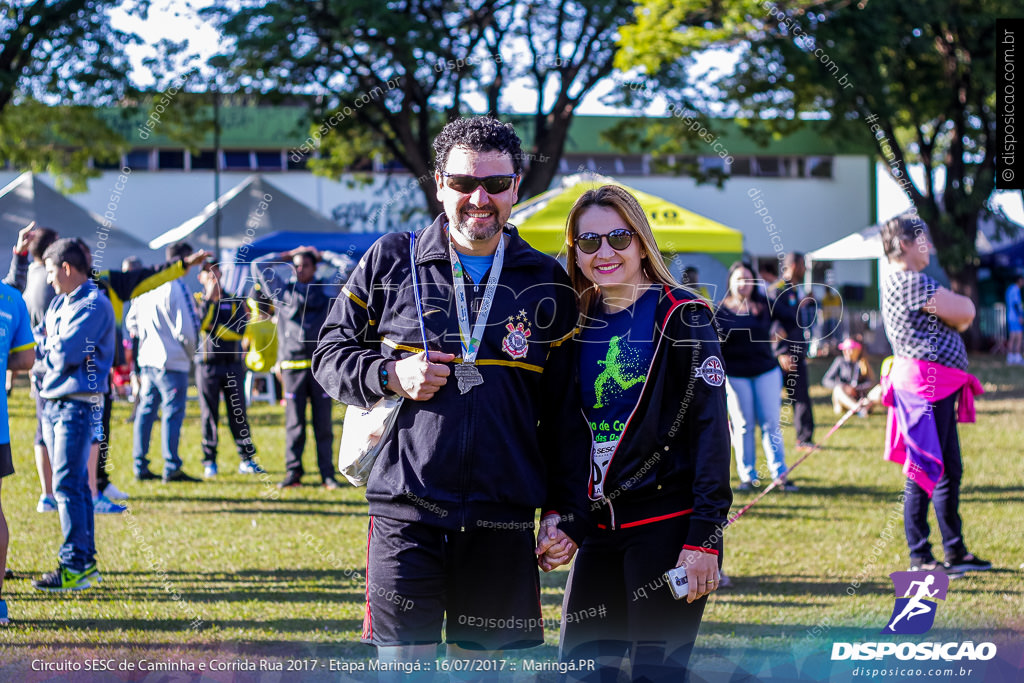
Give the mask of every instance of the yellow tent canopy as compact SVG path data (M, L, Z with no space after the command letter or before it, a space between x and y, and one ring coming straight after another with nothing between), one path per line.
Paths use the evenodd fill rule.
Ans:
M680 253L737 254L742 251L742 233L656 196L639 191L605 177L576 175L565 178L561 187L551 189L515 206L508 221L519 227L520 235L535 248L546 253L556 254L565 249L565 224L571 205L586 191L607 184L619 185L634 195L644 209L655 235L660 250L664 253Z

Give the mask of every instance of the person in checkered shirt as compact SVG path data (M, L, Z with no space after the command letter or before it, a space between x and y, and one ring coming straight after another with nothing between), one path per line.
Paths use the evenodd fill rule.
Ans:
M968 361L965 346L959 333L969 328L975 316L975 305L969 298L950 291L922 272L929 262L933 248L927 227L918 217L901 216L887 221L881 232L883 247L893 269L882 284L882 312L885 329L893 348L895 359L891 376L897 403L902 400L900 392L911 392L912 402L924 399L934 420L935 434L931 436L942 457L942 470L931 496L943 542L945 557L943 568L954 577L966 571L988 570L991 564L970 553L964 543L959 507L959 491L963 469L957 427L957 397L978 381L966 372ZM910 553L910 570L934 570L939 566L930 547L928 518L929 494L918 483L921 478L912 471L915 463L911 456L905 491L905 530Z

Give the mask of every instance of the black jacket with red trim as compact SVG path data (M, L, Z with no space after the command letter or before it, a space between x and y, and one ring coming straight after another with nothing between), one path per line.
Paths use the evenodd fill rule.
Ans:
M537 508L557 511L564 518L559 527L580 543L587 526L590 432L582 412L569 343L579 317L577 297L561 264L523 242L515 228L507 225L504 263L477 361L484 382L461 394L453 371L446 384L428 401L404 401L399 413L395 433L376 461L367 485L370 514L410 521L423 521L454 530L474 528L530 528ZM313 356L313 375L331 396L347 404L370 406L384 395L379 373L385 362L420 352L423 346L416 307L410 265L408 232L382 236L365 254L332 307ZM443 215L416 235L416 264L429 349L461 355L447 234ZM466 286L471 318L474 322L485 291L485 282Z
M730 481L730 437L726 404L725 375L717 331L710 306L686 290L663 287L656 311L656 349L641 396L628 421L609 464L604 487L604 497L592 502L600 524L614 528L626 528L682 514L691 515L686 547L719 553L722 547L722 531L732 500Z

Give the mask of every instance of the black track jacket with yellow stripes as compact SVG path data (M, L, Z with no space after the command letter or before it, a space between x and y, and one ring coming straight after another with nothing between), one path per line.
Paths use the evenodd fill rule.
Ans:
M377 460L366 489L371 514L409 521L421 521L453 530L530 528L537 508L562 514L560 528L581 543L587 523L591 436L581 408L569 341L578 320L578 301L564 270L555 260L531 248L512 226L505 226L506 251L498 285L477 360L484 382L461 395L454 372L429 401L404 401L397 419L397 430ZM383 236L368 250L335 303L322 330L313 361L314 376L330 395L347 404L370 406L383 396L379 373L383 363L423 350L412 284L408 232ZM444 215L416 233L416 263L429 348L454 354L462 360ZM473 322L485 290L485 282L466 287Z

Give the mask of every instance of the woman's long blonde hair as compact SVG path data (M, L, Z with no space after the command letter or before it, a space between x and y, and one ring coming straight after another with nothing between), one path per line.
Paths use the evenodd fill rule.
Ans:
M642 272L653 282L675 288L680 286L673 277L661 256L652 230L643 209L635 197L620 186L606 185L586 191L576 201L568 214L566 227L567 267L571 281L580 298L581 312L589 313L600 300L600 290L583 273L579 267L576 256L575 243L579 218L585 209L596 206L614 209L640 240L645 254L642 259Z

